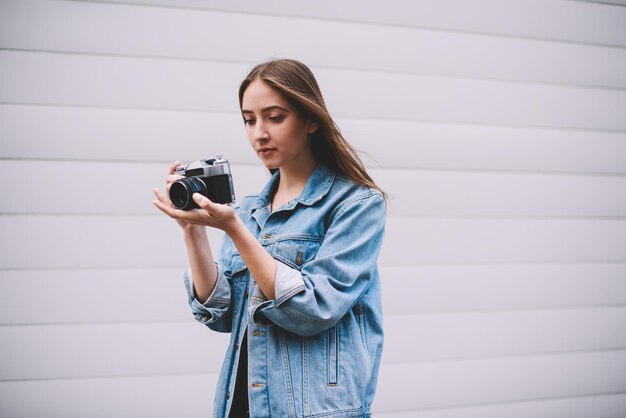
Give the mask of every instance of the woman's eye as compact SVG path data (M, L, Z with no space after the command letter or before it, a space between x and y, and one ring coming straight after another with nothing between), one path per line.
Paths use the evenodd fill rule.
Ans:
M254 123L254 119L244 119L244 124L247 125L253 125Z
M275 116L271 116L269 119L273 122L280 122L282 121L284 117L282 115L279 115Z

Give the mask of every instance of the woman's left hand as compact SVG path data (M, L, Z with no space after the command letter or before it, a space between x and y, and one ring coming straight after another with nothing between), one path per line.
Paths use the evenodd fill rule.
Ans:
M206 197L198 193L194 193L192 197L200 208L186 211L175 208L169 205L164 195L156 188L154 192L157 198L154 202L155 206L167 215L174 219L184 221L191 224L207 226L226 231L233 227L237 220L237 216L234 208L228 205L215 203Z

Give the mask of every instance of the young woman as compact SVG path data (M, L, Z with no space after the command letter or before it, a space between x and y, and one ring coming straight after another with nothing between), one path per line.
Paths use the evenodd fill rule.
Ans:
M377 260L383 237L386 196L368 175L355 151L345 140L327 111L317 82L307 66L295 60L274 60L256 66L240 85L239 96L241 112L250 144L272 176L259 195L244 198L238 209L214 203L197 193L192 196L201 209L185 211L175 209L167 197L156 189L155 205L182 227L190 264L184 278L192 311L198 321L215 331L232 333L217 387L214 408L214 417L369 417L375 391L383 341L381 294ZM206 236L206 226L223 230L226 234L216 263ZM170 167L166 188L180 177L173 174L177 161Z

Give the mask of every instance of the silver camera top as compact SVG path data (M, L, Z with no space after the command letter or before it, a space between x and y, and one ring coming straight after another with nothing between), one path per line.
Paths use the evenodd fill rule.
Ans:
M215 158L210 158L194 161L188 164L179 165L175 170L175 174L183 175L186 177L207 177L226 174L231 174L230 166L227 160L223 156L222 154L217 154Z

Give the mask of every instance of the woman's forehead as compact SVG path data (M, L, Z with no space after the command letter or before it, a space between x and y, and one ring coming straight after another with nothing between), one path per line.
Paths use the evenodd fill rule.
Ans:
M248 85L243 95L242 104L242 110L259 111L265 108L273 106L278 106L287 109L291 108L289 101L281 94L270 86L265 82L260 80L255 80Z

